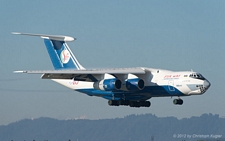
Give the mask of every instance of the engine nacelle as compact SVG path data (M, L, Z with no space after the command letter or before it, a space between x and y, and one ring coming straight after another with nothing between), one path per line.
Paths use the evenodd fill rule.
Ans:
M130 79L126 80L126 89L129 90L143 90L145 86L144 80L143 80L139 78L133 78L135 79Z
M95 89L107 91L118 90L120 89L122 84L120 80L116 79L105 79L100 81L94 82L93 86L94 88Z

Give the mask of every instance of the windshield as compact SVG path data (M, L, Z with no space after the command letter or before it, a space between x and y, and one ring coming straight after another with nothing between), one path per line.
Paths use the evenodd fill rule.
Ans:
M205 80L205 78L199 73L192 73L192 75L191 73L189 77L197 79Z

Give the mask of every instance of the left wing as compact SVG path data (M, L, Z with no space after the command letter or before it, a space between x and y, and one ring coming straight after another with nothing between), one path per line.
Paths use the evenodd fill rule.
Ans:
M141 74L145 74L145 69L143 68L114 68L112 69L99 69L81 70L30 70L18 71L14 71L15 73L19 73L38 74L43 74L41 78L44 79L73 79L78 81L82 81L95 82L99 80L100 77L101 79L103 75L108 74L109 74L117 78L121 76L121 75L134 74L140 75Z

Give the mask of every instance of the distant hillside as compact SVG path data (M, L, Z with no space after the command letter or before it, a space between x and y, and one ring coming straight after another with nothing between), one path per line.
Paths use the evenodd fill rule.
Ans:
M83 119L81 120L59 120L48 118L41 118L32 120L28 119L23 120L18 122L12 123L6 126L0 126L0 141L12 141L10 140L18 141L34 141L42 141L46 140L51 141L69 141L67 140L76 141L152 141L150 140L159 141L180 141L184 140L189 141L194 141L202 139L205 140L223 140L218 137L225 137L225 118L219 118L220 115L204 114L199 117L186 118L179 120L174 117L165 117L161 118L151 114L146 114L144 115L132 115L121 118L112 119L90 120Z

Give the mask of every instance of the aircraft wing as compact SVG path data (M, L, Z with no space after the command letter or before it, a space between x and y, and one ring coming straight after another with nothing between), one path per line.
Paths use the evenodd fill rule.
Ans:
M41 78L44 79L73 79L79 81L83 81L94 82L98 81L98 80L101 76L105 74L109 74L115 76L115 77L128 74L136 74L140 75L141 74L145 74L145 69L143 68L115 68L111 69L103 69L77 70L28 70L18 71L14 71L15 73L19 73L38 74L43 74Z

